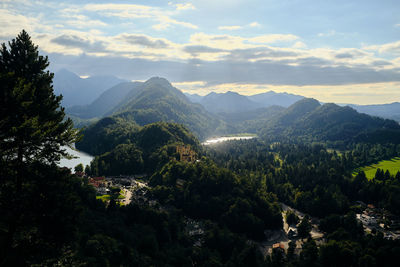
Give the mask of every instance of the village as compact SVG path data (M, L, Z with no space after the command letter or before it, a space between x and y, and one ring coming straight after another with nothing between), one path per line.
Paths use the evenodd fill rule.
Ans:
M361 201L357 201L356 203L360 208L360 213L355 214L357 218L363 225L364 230L368 233L372 233L374 234L378 232L382 233L385 239L400 239L400 219L399 217L389 213L388 210L380 209L371 204L366 204Z
M79 177L87 179L87 183L92 186L93 186L97 194L97 199L101 199L103 201L108 203L112 198L120 205L128 205L133 200L137 203L149 202L150 205L154 204L145 197L147 185L145 181L148 176L146 173L131 175L107 176L89 177L82 171L76 171L75 174ZM188 145L177 145L176 150L177 160L184 162L193 162L198 161L196 152ZM183 185L184 181L178 179L177 184L178 187ZM170 159L176 159L175 157Z

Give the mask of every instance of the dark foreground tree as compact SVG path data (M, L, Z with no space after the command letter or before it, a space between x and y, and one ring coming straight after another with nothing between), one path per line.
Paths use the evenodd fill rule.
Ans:
M33 44L28 34L23 30L18 36L9 43L8 47L3 43L0 49L0 82L1 86L0 97L0 151L3 159L9 162L26 163L37 161L52 163L65 153L59 146L70 144L76 140L77 132L73 129L71 119L64 120L64 109L59 105L62 97L54 95L52 84L53 74L46 70L49 64L47 57L39 56L38 47Z
M65 153L61 146L68 145L77 140L78 134L74 129L70 119L64 120L64 110L60 105L61 97L54 94L52 84L53 74L46 70L49 64L48 58L39 55L38 47L33 44L29 35L24 30L14 39L8 43L8 47L3 43L0 49L0 165L1 172L0 185L0 210L1 214L0 225L1 259L6 259L12 250L22 244L16 240L20 238L23 215L31 204L32 198L27 196L37 195L45 199L50 192L46 192L43 187L38 187L36 181L33 177L41 177L41 174L33 175L31 170L34 164L38 164L50 166L55 164ZM27 236L24 238L34 238L34 236ZM43 217L47 214L39 214Z

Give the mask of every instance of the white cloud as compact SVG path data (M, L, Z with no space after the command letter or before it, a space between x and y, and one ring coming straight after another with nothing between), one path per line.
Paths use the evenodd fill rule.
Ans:
M33 32L37 27L40 23L39 19L35 18L29 17L15 13L11 11L3 9L0 9L0 23L1 27L0 36L7 38L14 37L23 29L29 32Z
M302 49L307 48L307 45L304 43L300 41L297 41L292 47L296 49Z
M161 9L161 8L142 5L132 4L89 4L84 7L86 11L94 11L99 12L103 15L107 16L116 17L124 19L138 19L149 18L159 22L151 27L156 30L164 30L169 28L173 25L176 25L184 27L193 29L197 29L199 27L191 23L177 20L172 18L172 16L176 15L176 11L170 11ZM185 5L177 7L177 10L184 10L190 8L190 5Z
M397 56L400 55L400 41L398 41L394 42L380 45L374 45L362 47L365 49L368 50L374 50L381 54L389 54Z
M88 4L83 7L87 11L95 12L99 12L107 16L111 16L123 18L148 18L159 15L160 11L156 8L151 7L149 6L133 4Z
M161 16L157 18L160 23L152 26L152 28L156 29L157 30L164 30L171 27L171 25L178 25L184 27L193 29L197 29L199 27L195 25L187 22L178 21L167 16Z
M235 25L233 26L219 26L218 29L221 30L227 30L229 31L242 29L242 26L239 26Z
M323 33L318 33L318 36L321 37L331 37L335 35L336 35L336 31L334 30L330 30L330 31Z
M261 27L261 26L262 25L257 22L253 22L248 25L248 26L256 28Z
M175 5L177 10L191 10L189 9L194 10L195 8L195 6L191 3L185 3L181 4L177 4Z

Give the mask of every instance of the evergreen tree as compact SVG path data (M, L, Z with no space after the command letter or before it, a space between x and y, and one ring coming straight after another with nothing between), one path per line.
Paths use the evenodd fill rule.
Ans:
M310 236L310 232L312 228L308 214L307 216L306 214L298 226L298 233L299 237L304 238L308 237Z
M77 172L83 172L84 168L83 164L81 163L79 164L74 167L74 171Z
M48 57L39 56L38 47L33 44L29 35L23 30L18 36L9 43L9 48L3 43L0 49L0 82L1 86L0 97L0 152L4 160L20 164L34 161L53 162L59 159L66 152L59 146L68 145L77 140L77 131L73 129L71 119L64 120L64 109L59 105L62 97L54 95L52 84L53 74L46 70L49 64Z
M1 252L0 259L6 259L14 248L22 243L18 238L36 238L22 235L20 230L26 226L24 220L29 216L47 216L43 214L31 214L30 206L33 202L32 196L39 196L45 199L53 192L44 191L43 187L39 186L40 181L34 177L43 177L47 173L32 175L37 168L31 167L40 165L53 166L61 156L68 156L61 146L68 145L77 140L78 134L75 130L70 119L64 120L64 109L59 105L62 97L54 95L52 84L53 74L46 70L49 64L47 57L39 56L38 47L33 44L29 35L24 30L14 39L8 43L8 47L3 43L0 49L0 175L0 215L1 213L0 224L4 230L0 231L0 238ZM38 222L40 218L36 220L29 218L33 222ZM63 178L55 176L54 180ZM45 173L49 170L42 168ZM0 266L5 262L0 261Z

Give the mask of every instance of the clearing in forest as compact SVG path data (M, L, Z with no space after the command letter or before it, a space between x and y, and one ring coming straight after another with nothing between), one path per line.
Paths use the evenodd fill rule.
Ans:
M366 176L369 180L375 177L376 171L378 168L384 171L389 170L390 174L395 176L397 172L400 171L400 157L395 157L389 160L385 160L378 162L378 163L366 166L355 169L353 173L354 177L358 172L363 171L365 172Z

